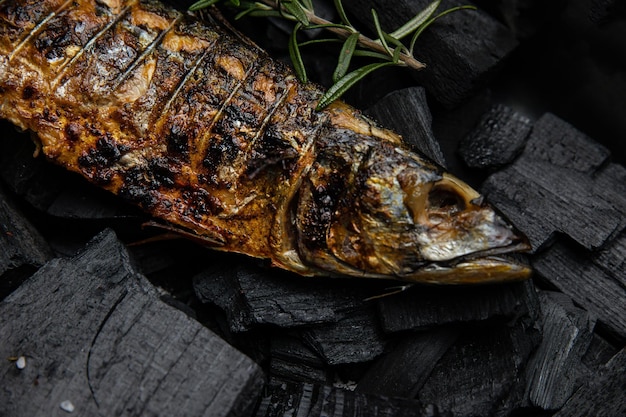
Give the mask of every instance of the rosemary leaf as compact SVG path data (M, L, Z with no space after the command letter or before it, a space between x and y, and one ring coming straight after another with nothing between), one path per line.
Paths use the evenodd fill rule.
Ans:
M350 27L354 27L350 22L347 16L343 7L342 0L334 0L335 7L341 20L343 24Z
M280 12L273 10L267 10L256 8L250 8L239 13L235 16L235 20L240 19L245 16L258 17L282 17L282 14Z
M342 41L338 39L324 38L320 39L314 39L306 41L300 42L299 45L301 47L307 46L315 44L330 43L342 43Z
M372 8L371 12L376 31L379 38L377 41L381 44L389 56L393 56L391 50L387 44L385 37L385 32L383 31L379 21L377 12L373 9Z
M399 59L404 47L402 44L399 45L395 47L392 58L392 61L395 65L399 65Z
M199 0L190 6L189 9L191 11L195 11L211 6L221 0Z
M414 58L413 52L416 41L423 31L438 19L454 11L465 9L476 9L472 6L459 6L444 11L434 16L442 0L435 0L415 16L392 33L387 33L382 29L377 13L373 8L371 11L378 39L374 40L363 36L349 21L341 0L333 0L335 7L340 19L340 23L331 22L315 14L313 0L199 0L191 6L190 10L198 10L221 2L226 5L234 6L240 12L235 16L236 20L246 15L253 16L278 17L297 22L288 41L288 49L296 74L301 81L306 82L308 78L299 47L330 42L343 44L333 75L334 83L317 105L319 110L338 98L356 83L373 71L389 65L406 66L416 70L422 69L426 66ZM323 29L335 34L337 39L315 39L298 43L297 38L298 30ZM379 61L347 73L354 56L365 57ZM402 39L412 34L408 49Z
M280 2L281 8L289 13L292 16L300 23L304 26L309 25L309 20L304 10L302 5L297 1L293 0L284 0Z
M311 12L315 11L314 10L314 8L312 0L301 0L302 2L303 7L304 7Z
M337 83L346 73L348 69L353 55L356 48L359 37L359 33L353 33L346 39L340 53L337 66L333 74L333 82Z
M295 26L293 30L289 39L288 46L289 54L292 62L294 66L295 71L298 78L301 82L307 82L308 80L305 67L300 53L299 46L297 40L297 33L302 25L299 21Z
M319 29L329 29L334 28L343 30L349 33L353 32L357 32L353 28L342 24L338 24L330 23L329 24L309 25L305 27L302 28L306 30Z
M347 74L336 82L334 85L329 88L319 101L315 110L321 110L337 99L355 84L372 72L381 68L388 66L395 65L393 62L388 61L386 62L370 64L353 71Z
M397 39L401 39L405 37L411 33L416 30L422 25L433 15L440 4L442 0L436 0L431 3L425 8L411 19L399 28L389 35Z
M356 49L353 55L354 56L371 58L385 61L390 59L388 55L372 51L361 49Z

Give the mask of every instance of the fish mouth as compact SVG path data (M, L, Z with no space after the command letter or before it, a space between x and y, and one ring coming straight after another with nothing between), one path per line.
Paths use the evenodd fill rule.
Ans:
M423 265L418 269L399 278L405 281L442 285L451 284L457 285L472 284L486 284L512 282L526 280L532 275L532 270L529 265L510 254L529 251L531 247L525 239L507 246L488 249L464 255L454 259L445 261L433 261Z

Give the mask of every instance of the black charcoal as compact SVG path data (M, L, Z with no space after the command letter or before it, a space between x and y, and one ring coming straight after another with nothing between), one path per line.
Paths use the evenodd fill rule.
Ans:
M495 105L482 118L477 126L459 143L459 152L464 162L471 168L491 169L503 166L512 162L522 150L532 127L530 119L504 105Z
M596 333L594 333L588 349L582 359L582 363L591 371L596 372L601 367L605 365L614 355L618 353L619 349L604 338Z
M538 332L534 328L518 323L513 326L504 324L493 326L463 326L464 333L437 363L416 397L424 404L433 404L442 413L448 413L452 416L482 416L498 414L502 407L511 409L508 399L512 395L517 396L522 375L529 357L539 341Z
M415 50L416 57L427 64L427 70L415 72L415 77L434 97L439 102L448 107L453 107L466 98L482 84L503 60L518 44L508 29L482 11L469 11L465 10L447 15L427 29L418 40ZM429 0L395 1L392 8L384 0L352 0L344 5L347 11L353 15L364 25L373 30L371 8L376 9L383 29L392 32L431 3ZM453 0L445 3L445 9L467 3L461 1Z
M605 416L609 417L626 415L626 396L624 395L626 387L626 347L617 354L603 367L582 387L574 394L560 411L553 416L556 417L572 417L595 416Z
M614 271L608 272L594 264L589 255L578 249L559 242L543 253L534 258L533 265L537 273L547 282L572 298L576 304L584 308L596 317L599 325L621 340L626 340L626 289L612 274L623 274L625 271Z
M336 322L315 326L305 332L305 340L331 365L365 362L372 360L382 353L386 344L386 339L379 325L373 306L370 308L357 309Z
M402 293L380 299L379 303L382 325L386 332L421 329L453 323L480 321L491 318L504 319L519 317L525 315L538 316L538 303L534 288L530 282L500 285L469 287L428 287L424 286L414 287Z
M250 268L233 263L226 262L215 264L193 277L193 285L195 293L201 302L213 304L221 309L225 313L229 326L231 332L243 332L249 330L256 323L252 315L251 308L247 304L237 281L238 269L242 269Z
M565 121L550 113L545 113L534 125L522 157L532 160L542 160L554 166L589 174L594 172L607 161L610 153L605 147L590 138Z
M356 391L366 393L395 397L414 398L432 371L435 365L457 338L459 331L453 328L441 327L435 330L405 335L399 339L394 346L371 366L363 377L359 380Z
M443 167L447 166L439 145L432 132L432 117L427 102L425 90L421 87L413 87L394 91L384 97L368 109L367 113L373 117L383 125L392 128L401 135L406 143Z
M408 399L391 398L364 394L330 386L307 384L284 383L269 386L257 409L256 417L273 417L296 416L319 417L359 417L363 416L374 417L435 417L440 416L432 406L425 406L417 401Z
M595 322L585 310L574 306L571 299L565 294L553 292L541 292L539 296L541 303L543 315L543 340L529 362L527 373L527 389L530 402L535 406L547 410L556 410L561 408L565 402L582 383L582 379L585 375L580 368L581 359L587 350L591 341Z
M271 381L298 382L303 382L323 384L328 383L331 377L329 373L325 368L325 362L310 348L302 341L300 337L286 335L284 336L276 336L271 340L270 359L270 373Z
M626 229L616 238L611 241L593 256L593 263L617 281L624 287L626 288Z
M0 186L0 299L5 297L52 257L52 252L44 239L30 222L20 212L16 206L4 192L3 187Z
M606 149L549 114L537 123L522 155L509 167L490 176L483 185L483 192L520 229L528 236L535 252L548 245L556 233L564 233L588 249L593 250L601 247L624 227L626 207L623 194L624 186L617 180L624 174L618 167L610 165L599 171L593 171L605 163L608 156ZM560 133L559 128L565 129Z
M28 362L23 370L5 366L0 377L0 402L3 415L62 415L61 407L68 412L70 405L79 415L174 415L183 416L248 415L262 386L262 372L256 364L188 316L160 301L152 286L132 269L126 252L112 232L104 232L95 238L84 252L71 259L57 259L48 263L0 304L0 332L3 336L0 346L0 354L3 358L25 356Z
M382 283L369 281L356 285L353 279L308 278L275 269L265 268L254 262L238 257L222 256L223 262L211 267L194 278L194 287L199 298L204 302L213 303L225 310L232 331L236 332L248 330L254 325L269 324L285 327L292 327L307 324L334 322L363 306L365 299L385 291Z

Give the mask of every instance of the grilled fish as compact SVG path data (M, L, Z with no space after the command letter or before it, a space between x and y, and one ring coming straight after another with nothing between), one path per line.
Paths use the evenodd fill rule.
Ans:
M154 0L0 0L0 115L22 129L34 132L46 157L144 209L149 214L215 248L272 260L273 265L304 275L368 277L441 284L478 283L525 279L530 273L528 266L506 259L502 254L529 249L526 238L491 208L475 190L404 146L399 135L380 127L343 102L336 102L320 112L314 109L323 92L316 85L300 83L285 65L273 60L252 43L211 16L204 19L177 11Z

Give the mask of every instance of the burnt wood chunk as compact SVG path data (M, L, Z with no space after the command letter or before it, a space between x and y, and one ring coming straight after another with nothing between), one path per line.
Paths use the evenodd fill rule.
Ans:
M270 384L276 381L279 383L286 382L302 383L302 382L322 384L329 382L330 378L329 372L325 368L324 361L298 337L294 336L287 335L272 337L270 352Z
M517 46L517 42L507 28L482 11L461 11L446 16L424 31L417 43L415 57L428 65L428 70L416 72L415 76L436 100L447 107L453 107L466 98L482 84L509 53ZM373 7L378 13L382 28L390 33L399 27L430 4L429 0L395 1L392 8L384 0L352 0L344 5L347 11L353 15L364 25L373 30L371 10ZM444 3L440 10L466 4L467 2L453 0Z
M624 287L626 288L626 231L623 231L619 236L610 242L593 256L593 263L617 281Z
M459 143L459 152L464 162L471 168L490 169L501 167L512 162L522 150L532 127L531 120L507 106L501 105L495 105L483 116L476 127Z
M72 408L80 415L184 415L189 416L248 415L262 384L262 373L256 364L188 316L160 301L156 292L147 280L133 270L125 250L111 231L98 235L84 251L71 259L56 259L46 264L25 284L0 303L0 332L3 336L0 346L0 356L4 358L25 356L27 365L20 370L13 365L4 367L0 378L2 415L66 415L66 411Z
M399 339L394 346L371 366L365 374L359 381L356 390L360 392L395 397L414 398L432 371L438 361L457 339L459 330L443 327L432 331L410 334Z
M606 162L610 155L608 149L593 140L570 124L550 113L545 113L534 125L526 146L523 157L534 160L542 160L548 162L553 166L566 168L588 174L593 173Z
M509 401L510 396L517 398L524 385L519 383L523 378L523 373L529 357L539 342L539 335L535 327L519 322L514 326L503 324L485 327L477 326L464 326L464 333L437 363L417 395L417 399L424 404L433 404L442 415L451 416L477 416L498 415L503 409L511 411L519 401Z
M269 324L288 328L308 324L335 322L362 307L365 299L383 292L385 287L380 283L369 281L364 283L356 288L353 280L314 278L307 278L274 269L265 269L253 261L241 257L224 255L223 259L230 258L232 262L212 266L194 277L194 288L201 301L214 304L224 310L229 321L231 331L240 332L248 330L255 325Z
M380 313L383 329L388 332L422 329L453 323L479 321L491 318L505 319L529 315L533 317L538 316L538 301L534 288L530 282L503 285L458 288L446 287L415 287L396 295L380 299L379 303Z
M491 175L483 185L483 192L510 220L528 236L535 252L547 245L556 233L564 233L589 250L599 249L626 226L626 203L623 198L626 185L619 180L624 178L624 171L619 166L611 165L604 166L608 156L606 149L548 113L537 122L522 154L512 165Z
M624 393L626 389L626 348L624 348L617 354L603 367L582 387L575 393L558 413L554 414L554 417L610 416L621 416L626 415L626 397Z
M557 243L543 253L534 258L533 266L538 274L546 281L573 299L575 303L581 306L597 317L599 325L621 340L626 340L626 290L622 283L625 270L606 271L595 264L590 255L570 247L563 243Z
M594 333L591 340L588 350L582 358L582 363L590 370L595 372L601 367L605 365L614 355L618 353L619 348L615 346L604 338L596 333Z
M582 357L587 350L591 341L595 322L585 310L574 306L570 298L562 293L550 292L543 292L539 294L541 302L543 315L543 340L529 362L527 374L527 388L530 401L534 406L547 410L556 410L561 408L566 401L582 383L580 366Z
M408 399L393 398L364 394L324 385L284 383L269 386L258 407L255 417L273 417L296 416L319 417L359 417L363 416L374 417L437 417L436 411L414 400Z
M0 300L5 297L53 256L48 244L31 223L23 216L9 197L5 194L2 186L0 184Z
M356 310L337 322L314 326L305 333L305 339L324 359L327 363L333 365L364 362L372 360L383 352L386 344L386 338L379 327L374 308Z
M402 135L404 141L415 150L417 150L444 168L446 163L438 142L435 137L432 130L432 116L429 109L424 88L420 87L412 87L395 91L385 96L366 111L384 126L394 126L396 132Z

